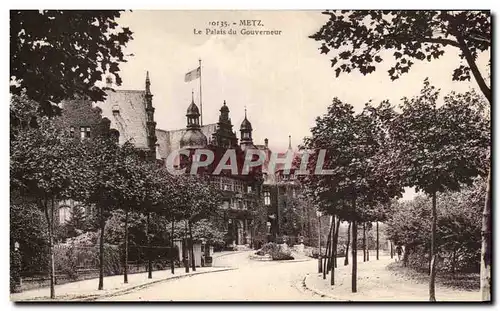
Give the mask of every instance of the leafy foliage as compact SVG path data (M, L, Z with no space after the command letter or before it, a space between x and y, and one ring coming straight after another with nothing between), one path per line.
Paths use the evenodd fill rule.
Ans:
M11 202L10 209L10 234L11 248L14 248L14 243L18 241L21 260L21 275L31 275L46 272L45 267L48 267L48 248L47 223L42 211L34 202Z
M471 184L473 177L487 174L487 150L489 143L489 123L477 108L477 103L482 101L479 97L468 94L463 95L451 94L444 97L444 105L437 107L439 92L426 80L420 95L410 99L404 98L401 107L402 113L392 122L390 133L394 143L393 165L399 169L405 186L415 186L417 190L422 190L428 194L450 190L458 190L461 183Z
M348 73L356 70L365 75L374 72L384 59L380 52L385 50L393 52L394 59L388 73L392 80L399 78L402 74L407 73L416 61L430 61L440 58L445 52L444 47L449 46L459 48L461 61L451 75L453 80L469 80L472 72L487 100L491 103L491 90L480 73L476 63L476 59L480 53L489 49L491 45L491 15L489 11L403 11L355 10L353 11L328 11L322 12L330 18L311 38L322 43L320 48L321 54L333 54L331 65L337 77L343 72Z
M437 201L438 206L440 206L436 238L442 263L442 268L449 271L470 270L477 271L478 267L481 239L481 216L485 194L484 180L480 177L470 186L466 186L459 192L448 191L439 195ZM404 201L393 204L393 210L387 222L386 233L390 239L398 245L405 245L410 253L409 265L423 270L428 268L428 255L430 247L431 209L430 199L423 196L418 196L410 201Z
M102 101L105 97L104 91L100 88L94 86L95 82L100 81L103 75L108 72L115 76L117 85L121 85L121 79L119 75L119 64L126 61L122 48L132 39L132 32L126 27L118 27L116 20L121 15L121 11L75 10L10 10L10 67L11 93L18 95L25 91L28 98L40 103L39 112L43 115L51 116L59 112L59 108L53 104L76 96L87 97L95 101Z

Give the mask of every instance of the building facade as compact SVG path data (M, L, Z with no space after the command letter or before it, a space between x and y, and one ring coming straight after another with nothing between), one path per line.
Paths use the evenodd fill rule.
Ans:
M200 112L193 98L186 112L187 125L185 129L167 131L163 130L157 130L158 144L158 157L164 162L172 151L183 149L190 150L192 156L197 149L208 149L214 152L214 162L203 171L209 178L211 183L220 189L223 194L223 202L221 209L222 219L214 220L226 234L226 246L251 245L255 232L255 213L261 201L261 190L262 180L260 167L252 171L247 175L240 174L241 166L236 174L230 170L224 169L218 174L214 174L215 169L228 149L234 150L239 164L245 155L245 150L256 148L253 144L252 135L252 126L246 115L240 127L241 138L240 143L232 124L229 108L225 101L220 109L220 115L217 123L205 125L200 125ZM179 166L189 166L192 157L188 157L178 163Z
M91 139L108 131L117 138L119 145L129 141L138 149L143 152L143 157L149 161L156 161L156 123L154 119L154 109L152 100L153 96L150 90L151 82L147 71L144 90L111 90L112 83L111 79L107 77L106 98L101 102L96 102L83 98L68 100L61 103L62 112L57 121L60 127L66 130L74 139ZM57 224L63 225L70 219L73 209L78 208L82 210L84 216L90 216L93 211L93 207L84 206L80 203L72 200L58 202Z

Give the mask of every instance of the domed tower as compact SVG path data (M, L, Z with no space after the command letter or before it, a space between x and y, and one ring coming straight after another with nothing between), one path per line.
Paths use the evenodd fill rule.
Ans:
M253 144L252 133L252 126L250 122L248 121L246 107L245 109L245 117L241 124L240 129L241 137L240 141L240 145L243 150L250 148L255 148Z
M203 148L207 146L208 142L206 136L202 133L199 119L200 115L199 110L197 106L194 102L194 94L192 94L192 101L189 107L188 107L186 115L187 119L187 130L182 137L180 141L180 148L192 149Z
M212 144L215 146L225 148L235 148L238 144L238 140L236 134L233 130L233 126L231 122L231 118L229 116L230 111L224 99L223 105L220 109L219 122L218 120L216 131L212 135Z

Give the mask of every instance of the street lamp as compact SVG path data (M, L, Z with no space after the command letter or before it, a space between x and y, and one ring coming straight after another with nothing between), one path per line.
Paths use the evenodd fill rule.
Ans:
M318 210L317 212L316 210L316 214L318 218L318 273L322 273L322 261L321 242L321 220L322 212Z

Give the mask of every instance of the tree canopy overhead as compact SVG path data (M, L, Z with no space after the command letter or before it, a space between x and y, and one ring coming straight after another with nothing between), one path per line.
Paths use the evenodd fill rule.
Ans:
M103 74L109 73L114 75L116 84L121 85L121 79L119 75L119 63L127 61L122 49L132 37L132 32L126 27L119 27L115 20L121 16L121 11L73 10L11 10L10 15L10 79L11 83L10 90L13 94L21 94L24 88L27 96L41 104L40 111L43 115L53 115L58 113L59 109L52 104L77 96L87 97L94 101L102 101L105 97L105 93L101 88L94 86L95 82L101 80Z
M460 81L469 80L472 74L487 99L491 104L491 88L482 75L477 64L477 58L480 53L489 49L491 44L491 11L391 11L359 10L357 11L328 11L322 12L330 18L311 38L322 43L320 50L322 54L334 55L331 59L331 66L335 71L337 77L343 72L349 73L356 70L365 75L374 72L378 64L384 61L380 53L383 49L393 51L394 60L388 72L392 80L399 78L402 74L407 73L416 61L431 61L440 57L445 53L444 47L451 46L459 49L461 61L452 74L452 79Z

